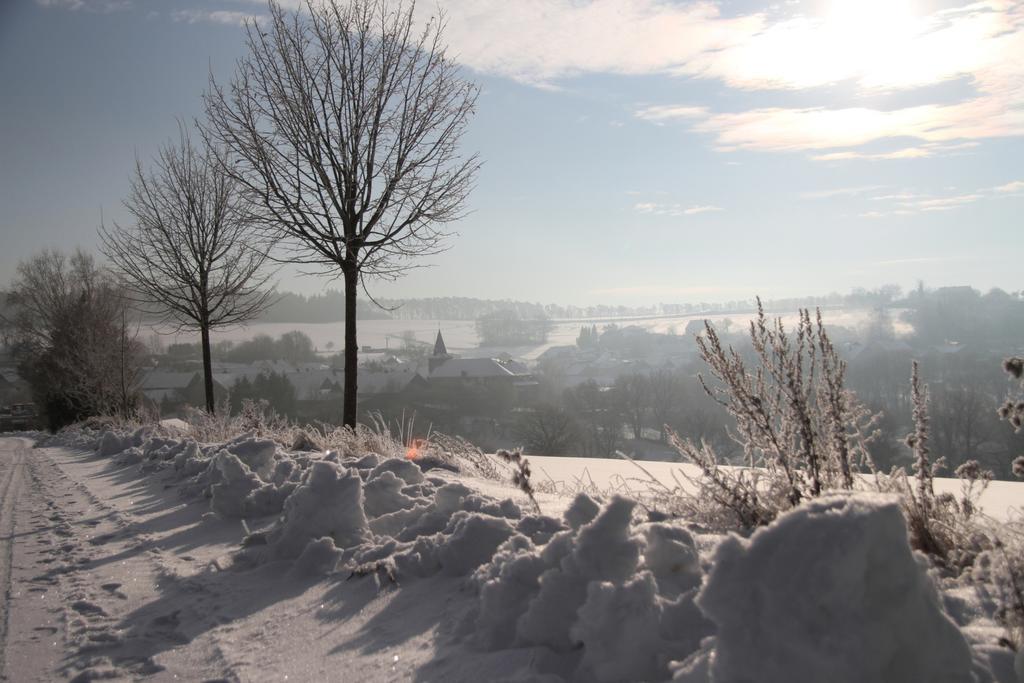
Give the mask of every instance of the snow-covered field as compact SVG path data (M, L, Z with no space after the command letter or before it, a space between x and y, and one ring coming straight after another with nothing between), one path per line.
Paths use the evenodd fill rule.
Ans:
M492 347L480 349L474 321L456 320L360 320L358 326L358 339L360 346L369 345L375 348L402 346L401 336L407 331L412 331L417 340L432 344L438 331L442 331L449 352L468 357L496 355L503 352L524 360L534 360L550 347L575 344L581 326L592 322L587 320L555 323L545 344L516 347ZM308 335L321 352L331 349L338 351L342 348L344 336L344 323L260 323L237 327L217 332L216 339L240 342L261 334L269 335L275 338L286 332L298 329ZM623 320L618 324L639 326L651 332L664 334L674 332L681 335L689 322L707 317L717 324L726 319L732 320L734 332L746 325L752 316L744 314L712 315L693 314L667 318L659 317ZM856 329L866 321L867 312L860 310L825 310L822 315L827 324L844 326ZM175 334L163 334L159 336L165 344L197 341L198 335L183 332ZM899 311L893 311L896 331L902 335L911 329L898 319ZM796 312L781 315L787 325L791 327L796 323ZM607 319L600 319L599 327L607 323Z
M640 681L895 682L1024 681L1024 659L997 642L1004 632L991 619L992 602L981 588L937 579L910 550L902 515L892 498L865 496L829 498L799 508L745 540L649 519L630 497L573 495L581 489L636 491L638 472L629 462L532 458L541 514L522 493L463 460L457 473L445 459L414 462L355 452L336 454L297 452L252 437L210 446L142 433L66 438L34 450L27 438L0 439L0 580L10 586L2 595L0 678L16 681L59 679L369 681ZM1013 498L1010 489L984 501L988 511L1001 516ZM665 476L670 465L647 463L655 477Z

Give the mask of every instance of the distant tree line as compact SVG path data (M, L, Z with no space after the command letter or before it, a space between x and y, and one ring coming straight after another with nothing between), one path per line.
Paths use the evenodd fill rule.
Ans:
M993 289L984 294L970 287L945 287L928 290L922 285L907 295L904 303L906 308L905 320L914 327L913 341L918 345L932 345L948 343L979 345L992 349L1017 350L1024 344L1024 297L1021 292L1010 293L1000 289Z
M263 322L280 323L330 323L343 321L345 312L345 296L343 292L331 289L322 293L308 296L289 292L280 293L275 301L258 319ZM393 316L387 311L364 299L357 299L357 319L388 319Z
M578 319L623 318L662 315L689 315L714 312L753 312L756 307L753 299L710 302L669 303L641 306L598 304L585 306L536 303L506 299L498 300L467 297L432 297L428 298L378 298L379 306L360 298L357 304L357 315L361 319L436 320L475 320L501 311L511 311L521 318ZM278 300L258 318L265 322L328 323L343 320L344 296L340 291L329 290L321 294L306 296L288 292L279 294ZM892 306L901 302L901 289L895 285L885 285L876 289L855 288L848 294L833 293L829 295L765 300L766 310L794 310L799 307L828 306L836 307L869 308Z
M260 361L282 361L296 364L321 360L315 347L309 336L297 329L280 335L277 339L263 333L243 342L222 341L213 345L213 355L218 361L250 364ZM201 345L193 343L176 343L168 346L165 355L172 360L191 360L201 356Z
M550 321L543 316L526 318L522 317L514 311L508 310L502 310L487 314L477 319L476 324L476 332L481 347L502 346L537 345L545 343L552 326Z
M238 414L246 400L263 401L277 414L288 417L294 417L296 413L296 390L285 374L274 372L257 374L253 379L243 377L237 380L230 388L230 405L232 414Z

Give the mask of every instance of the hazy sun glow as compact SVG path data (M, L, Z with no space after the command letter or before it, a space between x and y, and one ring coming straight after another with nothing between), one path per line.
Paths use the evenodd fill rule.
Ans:
M833 0L827 7L820 26L821 68L826 72L856 77L865 82L885 82L884 74L890 70L900 71L906 62L913 59L913 46L915 39L923 30L923 20L914 11L914 3L909 0Z

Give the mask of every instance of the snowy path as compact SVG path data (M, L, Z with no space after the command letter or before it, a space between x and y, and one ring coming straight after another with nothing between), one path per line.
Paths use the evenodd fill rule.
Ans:
M288 563L273 563L257 568L228 568L244 532L239 523L214 517L206 500L184 501L160 474L140 475L137 466L120 467L92 453L58 448L33 449L27 439L0 439L0 490L4 506L0 538L4 561L11 556L10 604L4 603L4 614L9 616L0 681L128 679L152 681L191 680L260 681L264 680L475 681L488 679L494 670L494 657L451 648L449 636L476 598L459 589L462 579L439 577L405 586L400 592L375 576L346 580L347 573L327 580L291 576ZM529 660L529 652L513 651L496 655L502 667L520 668Z
M51 526L43 511L48 510L41 492L38 463L34 461L30 440L9 438L0 440L0 680L23 681L52 679L63 649L58 639L62 629L59 605L54 603L50 590L54 579L46 573L54 551L50 532Z
M70 677L88 681L98 677L197 679L223 677L231 672L209 640L193 643L180 629L181 613L190 607L190 600L179 593L201 560L188 550L195 544L207 555L226 551L237 543L241 533L235 525L212 523L185 543L182 534L202 521L202 510L162 494L161 487L113 472L107 463L84 454L55 449L33 449L27 439L0 439L0 582L4 589L0 625L0 680L25 681ZM157 663L158 655L174 650L167 663Z
M21 494L25 456L24 452L25 444L20 440L5 440L0 448L0 676L7 678L6 669L8 633L10 618L11 572L12 568L15 524L15 509Z

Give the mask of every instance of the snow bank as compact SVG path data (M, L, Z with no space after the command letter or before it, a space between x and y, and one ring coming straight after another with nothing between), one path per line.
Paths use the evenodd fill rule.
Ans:
M717 635L708 641L706 650L680 668L675 680L701 682L706 668L714 681L816 682L854 683L973 682L971 653L964 637L943 610L933 582L910 547L905 522L896 498L877 495L833 496L803 504L745 540L732 535L721 542L712 556L713 566L696 600L701 610L717 625Z
M512 536L473 576L481 598L473 629L476 645L486 650L525 645L544 646L571 661L581 652L574 676L582 680L608 681L663 679L669 677L668 661L693 651L712 628L692 603L700 577L698 554L687 531L662 524L633 524L635 501L616 496L603 506L581 493L566 512L566 526L541 547L523 535ZM680 593L683 586L691 587L688 593Z
M290 575L298 581L339 571L363 575L383 570L400 585L437 576L466 578L460 585L478 598L455 632L459 646L485 653L532 647L531 680L625 681L636 680L807 682L1013 682L1013 659L990 642L968 641L945 610L922 559L910 551L905 523L895 498L865 495L830 497L806 503L745 540L735 537L700 537L704 559L692 534L679 523L647 520L632 500L617 495L603 501L580 493L559 518L524 513L514 501L490 498L448 472L425 472L419 463L372 454L296 452L248 433L226 444L201 445L190 439L107 432L99 439L98 451L119 462L140 461L140 471L164 472L186 494L203 494L220 516L271 520L246 538L239 553L256 562L290 562Z
M224 445L224 450L235 456L251 470L264 480L269 479L275 463L275 456L278 446L273 440L265 439L257 439L254 435L247 434L239 437Z
M275 557L285 559L298 558L313 539L330 538L337 547L346 548L359 545L369 540L370 533L363 507L362 481L354 472L328 461L317 461L312 464L300 483L286 500L280 524L268 534L268 542Z

